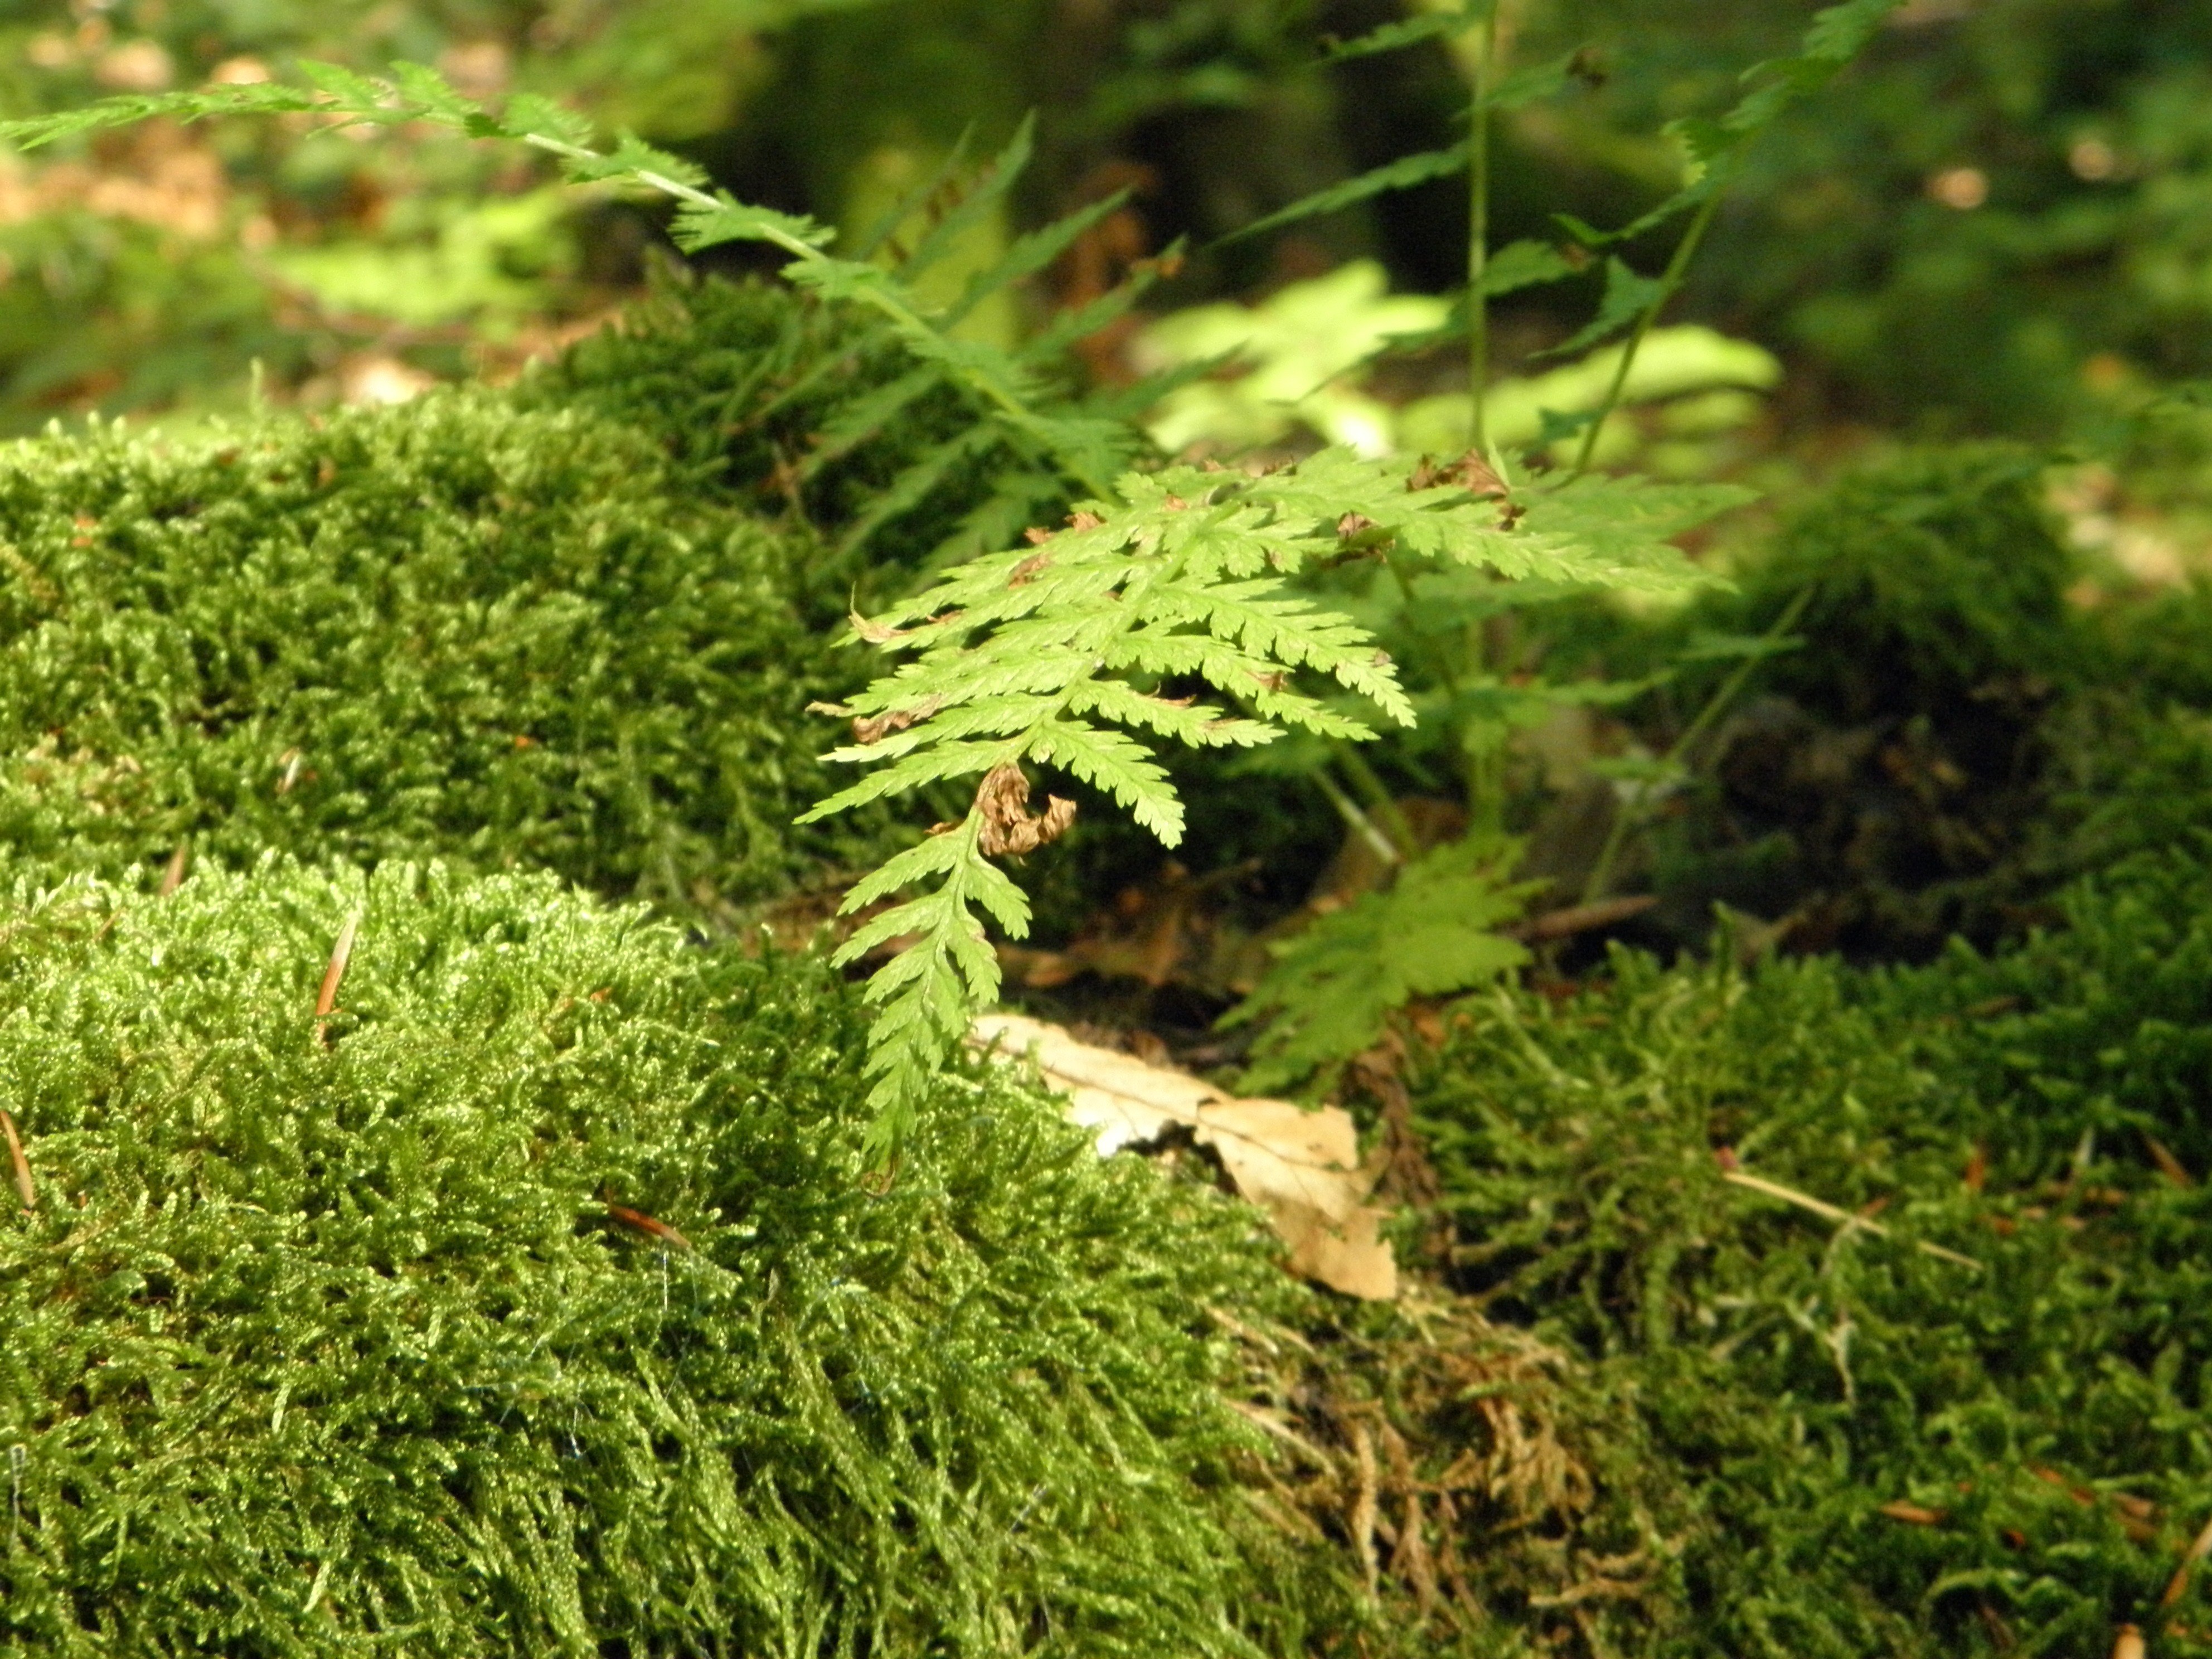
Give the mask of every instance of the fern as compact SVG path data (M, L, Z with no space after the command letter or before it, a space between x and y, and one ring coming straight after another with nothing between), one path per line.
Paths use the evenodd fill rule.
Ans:
M711 191L698 168L629 137L599 150L582 119L543 100L519 96L495 116L418 65L398 64L388 83L323 65L303 65L309 88L260 85L115 100L45 119L0 124L0 137L27 147L157 115L191 121L229 114L309 113L337 125L426 120L554 155L574 182L644 187L676 202L675 238L687 249L757 240L787 252L785 277L827 301L875 314L916 361L916 371L836 437L848 444L937 374L970 398L982 425L1030 469L1089 493L1064 530L951 568L929 591L855 631L908 659L844 708L856 740L833 756L873 769L807 813L809 821L887 796L975 780L969 811L865 878L847 896L848 914L895 900L859 927L836 958L847 964L898 945L870 982L872 1148L886 1157L902 1142L923 1091L1000 981L983 917L1018 936L1029 922L1028 902L994 860L1032 850L1066 830L1075 806L1061 798L1030 811L1031 769L1050 766L1109 795L1170 846L1182 836L1182 809L1152 748L1161 739L1202 747L1257 746L1292 730L1344 746L1374 735L1370 714L1403 726L1414 713L1389 660L1361 629L1290 588L1310 567L1352 557L1487 570L1502 578L1650 591L1680 589L1701 579L1664 538L1733 495L1647 491L1631 481L1588 477L1512 490L1480 458L1407 472L1333 450L1273 474L1172 467L1150 476L1126 471L1137 441L1111 409L1050 405L1045 359L1134 299L1127 287L1017 352L954 337L908 280L931 240L897 268L830 254L829 228ZM1015 468L1012 483L975 515L975 534L1010 527L1040 494ZM1060 231L1017 244L991 281L1010 280L1049 258ZM886 492L918 501L945 455L933 451ZM1026 130L996 161L981 189L1000 190L1026 155ZM1164 691L1194 683L1220 696L1220 707Z
M191 122L236 115L308 114L337 127L426 122L483 138L519 142L557 158L570 182L642 188L677 204L672 235L687 252L737 241L764 241L792 256L782 274L801 289L876 313L912 353L940 368L1018 447L1093 495L1102 495L1137 447L1126 423L1082 410L1046 410L1040 363L1033 356L949 336L946 319L916 295L909 278L933 250L921 250L899 270L826 252L837 232L810 218L744 203L725 191L709 191L707 173L685 160L624 134L611 149L594 149L589 120L542 97L525 94L507 100L498 114L459 94L432 69L403 61L386 82L330 64L307 62L300 66L308 87L268 82L112 98L70 112L0 124L0 140L27 149L157 117ZM1008 179L1027 154L1025 132L1001 155L991 179Z
M1041 814L1030 811L1032 767L1052 767L1110 796L1170 847L1182 837L1182 806L1146 738L1201 747L1260 746L1293 731L1343 744L1375 735L1359 702L1395 724L1412 725L1414 714L1391 663L1364 630L1291 588L1301 572L1350 557L1380 556L1607 587L1675 591L1703 579L1663 538L1677 526L1630 482L1589 478L1508 500L1475 468L1404 470L1330 449L1293 468L1261 475L1182 466L1122 478L1117 496L1085 503L1060 532L961 567L904 606L854 626L862 637L910 659L835 714L853 719L855 741L830 758L872 768L865 778L814 807L804 822L917 788L977 779L969 811L856 885L844 904L849 914L922 888L868 919L839 950L842 964L896 946L867 989L880 1014L872 1034L872 1093L882 1150L896 1144L924 1087L1000 981L982 919L1020 938L1030 920L1026 899L993 858L1030 851L1066 830L1075 805L1054 796ZM1234 708L1161 695L1162 684L1202 683ZM1330 682L1358 701L1324 701L1316 682Z
M1414 998L1471 990L1528 963L1526 947L1494 930L1516 918L1542 882L1513 883L1507 878L1521 848L1508 837L1476 836L1445 844L1404 864L1388 890L1366 893L1345 908L1321 917L1276 947L1276 959L1245 1001L1223 1019L1224 1026L1267 1022L1243 1085L1254 1092L1279 1090L1371 1047L1382 1036L1389 1015Z

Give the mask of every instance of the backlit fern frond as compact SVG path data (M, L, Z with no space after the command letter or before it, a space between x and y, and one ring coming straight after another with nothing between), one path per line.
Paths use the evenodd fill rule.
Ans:
M969 561L902 607L854 625L863 638L909 659L836 713L853 719L855 741L830 757L872 768L867 776L812 809L809 819L934 784L978 779L969 811L859 884L846 899L848 913L921 889L866 921L842 947L841 963L898 945L867 992L880 1011L870 1056L879 1138L894 1145L920 1091L1000 982L983 916L1018 938L1027 933L1028 902L992 858L1032 850L1066 828L1074 804L1053 797L1042 814L1030 812L1030 768L1051 767L1110 796L1170 847L1182 837L1183 808L1152 748L1159 738L1200 747L1264 744L1292 730L1344 742L1372 737L1368 723L1316 694L1327 682L1364 700L1385 720L1409 726L1413 713L1390 662L1363 629L1296 589L1293 580L1315 564L1366 556L1395 541L1407 556L1613 586L1680 587L1698 576L1660 537L1687 501L1656 508L1621 482L1592 479L1512 501L1480 463L1406 471L1332 449L1294 468L1261 475L1182 466L1122 478L1115 499L1089 501L1056 533L1033 532L1029 546ZM1201 685L1219 696L1218 704L1162 691Z

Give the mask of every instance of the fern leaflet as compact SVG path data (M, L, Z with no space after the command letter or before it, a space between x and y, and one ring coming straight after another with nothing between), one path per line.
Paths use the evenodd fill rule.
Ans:
M1261 1093L1281 1089L1369 1048L1382 1036L1389 1015L1416 996L1444 994L1474 988L1527 963L1527 949L1494 929L1516 918L1542 882L1513 884L1507 878L1519 844L1501 836L1473 836L1435 848L1401 866L1389 889L1364 894L1341 909L1322 915L1276 947L1276 959L1248 999L1223 1019L1223 1025L1267 1021L1242 1086Z

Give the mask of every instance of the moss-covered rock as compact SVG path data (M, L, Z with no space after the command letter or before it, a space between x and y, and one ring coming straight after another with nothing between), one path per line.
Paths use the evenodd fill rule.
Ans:
M236 863L269 848L361 861L436 854L480 868L542 866L599 890L712 913L774 891L836 843L795 839L789 821L823 789L806 702L833 687L826 651L799 623L788 598L793 545L753 519L687 496L673 466L650 440L580 411L520 412L491 394L440 394L402 408L254 424L214 441L165 445L107 431L18 443L0 450L0 845L45 868L158 872L179 847Z
M1650 875L1662 901L1654 920L1675 941L1702 939L1716 901L1787 925L1791 949L1840 950L1864 960L1926 959L1958 933L1986 945L2018 930L2021 910L2052 885L2038 826L2058 780L2051 715L2096 673L2098 654L2065 601L2076 567L2042 501L2043 457L1993 445L1910 452L1846 476L1800 507L1741 576L1741 590L1700 606L1688 625L1760 635L1789 616L1796 647L1774 659L1706 745L1706 781L1688 811L1655 836ZM1716 688L1731 665L1720 664L1686 702Z
M814 964L696 948L634 909L604 909L545 876L476 878L391 863L368 879L270 863L248 876L203 872L163 899L82 882L0 899L0 1084L37 1186L33 1212L0 1184L0 1653L15 1659L213 1654L606 1655L1246 1654L1296 1650L1292 1586L1231 1473L1255 1438L1218 1395L1228 1353L1209 1307L1263 1310L1290 1293L1244 1211L1124 1159L1102 1164L1049 1103L994 1071L946 1078L888 1185L865 1178L857 1000ZM335 938L360 916L332 1015L313 1014Z

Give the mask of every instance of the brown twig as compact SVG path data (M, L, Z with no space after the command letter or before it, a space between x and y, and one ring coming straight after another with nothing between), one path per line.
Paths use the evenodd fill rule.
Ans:
M1578 933L1605 927L1634 917L1653 908L1658 902L1655 895L1636 895L1577 904L1544 913L1498 930L1503 935L1532 943L1565 939Z
M159 896L165 898L173 894L183 883L189 866L189 842L181 842L173 853L166 868L159 890Z
M35 1185L12 1117L3 1109L0 1109L0 1133L4 1133L11 1161L15 1185L25 1212L34 1212L37 1206Z
M329 1041L327 1021L336 1007L336 1000L347 968L362 915L358 911L348 918L337 939L320 987L314 1012L318 1038L327 1047Z

